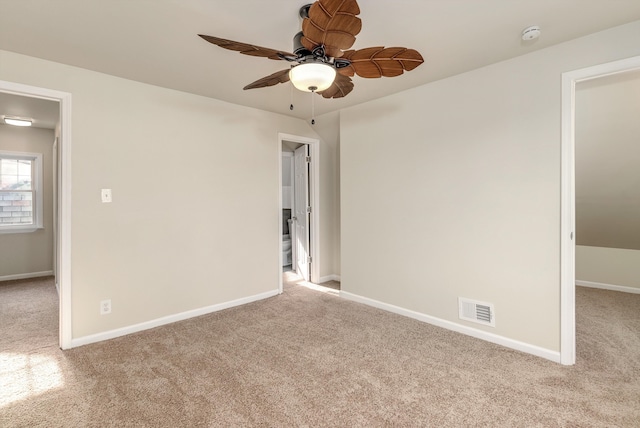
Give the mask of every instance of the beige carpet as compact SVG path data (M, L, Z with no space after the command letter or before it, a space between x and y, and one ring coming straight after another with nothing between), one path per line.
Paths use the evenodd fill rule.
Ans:
M129 336L62 352L49 341L56 336L51 316L42 316L43 324L35 321L43 311L24 304L25 289L34 288L29 300L36 304L38 294L44 295L44 306L51 308L52 281L44 285L28 283L0 285L0 427L112 427L305 426L556 427L640 427L640 296L581 288L577 289L578 363L571 368L335 297L336 290L289 285L281 296ZM18 330L27 336L20 340Z

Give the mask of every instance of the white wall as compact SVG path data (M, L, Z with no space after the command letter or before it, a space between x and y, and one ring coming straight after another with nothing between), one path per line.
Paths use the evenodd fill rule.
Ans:
M456 325L475 328L556 356L560 346L560 203L561 73L640 54L640 22L636 22L440 81L342 111L341 126L342 291L402 308ZM496 323L495 329L458 320L457 296L495 303Z
M233 300L277 290L279 273L278 259L281 237L277 235L280 209L278 205L278 132L315 138L319 137L304 121L189 94L161 88L0 50L0 79L72 93L72 236L71 261L73 338L79 338ZM112 300L113 313L106 316L99 315L99 301L108 298ZM113 204L101 204L99 195L102 188L113 188Z
M53 252L54 248L53 233L53 175L52 154L54 138L54 131L47 129L13 127L8 125L0 125L0 150L20 152L38 153L42 154L43 182L43 228L33 232L25 233L0 234L0 278L9 279L53 272Z
M292 152L288 152L283 150L282 157L282 209L292 209L293 207L292 199L293 195L293 180L292 176L293 172L293 159ZM284 143L283 148L284 150Z
M640 250L583 246L576 246L576 280L579 285L584 285L609 288L608 286L618 287L619 291L630 291L640 293ZM623 290L628 287L633 290Z
M320 227L323 232L321 239L321 257L322 263L320 271L320 279L340 279L340 193L339 158L340 130L340 119L338 111L317 117L313 129L319 134L322 139L320 150L321 159L320 170L321 181L320 186L321 210L321 222Z
M638 224L640 217L640 93L640 71L633 71L578 83L576 87L575 130L576 134L575 155L576 207L576 237L578 246L604 247L640 250L640 228Z

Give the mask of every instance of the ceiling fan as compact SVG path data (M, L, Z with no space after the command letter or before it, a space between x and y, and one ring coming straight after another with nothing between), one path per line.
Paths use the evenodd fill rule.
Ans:
M358 15L360 10L356 0L318 0L313 3L303 6L300 10L300 17L303 18L302 29L294 38L294 52L290 53L206 35L198 35L205 40L222 48L240 52L246 55L268 58L274 60L284 60L293 63L290 68L281 70L247 85L243 89L261 88L291 81L297 89L309 92L317 92L325 98L342 98L353 90L354 85L351 78L355 75L366 78L395 77L414 69L424 62L422 56L415 50L402 47L373 47L357 50L349 50L355 41L355 36L361 31L362 23Z

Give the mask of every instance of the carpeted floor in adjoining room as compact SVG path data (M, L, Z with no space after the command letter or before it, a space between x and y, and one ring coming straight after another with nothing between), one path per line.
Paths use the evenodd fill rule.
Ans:
M280 296L131 335L62 352L56 345L36 346L30 350L8 338L14 337L4 324L21 305L12 303L0 284L0 316L2 336L0 343L0 427L92 427L327 426L335 427L418 426L443 427L479 426L500 427L637 427L640 420L640 296L577 287L578 364L568 367L342 299L328 289L321 290L290 284ZM15 394L6 394L7 384Z
M0 351L4 355L7 351L14 352L34 352L41 348L57 347L59 342L58 333L58 298L53 277L40 278L0 282Z

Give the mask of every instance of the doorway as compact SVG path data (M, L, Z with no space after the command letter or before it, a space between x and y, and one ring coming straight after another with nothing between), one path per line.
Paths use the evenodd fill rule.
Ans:
M279 235L279 292L283 292L283 272L290 270L296 273L308 282L318 282L320 258L319 253L319 215L320 211L319 194L319 140L286 134L279 134L278 141L279 180L278 184L279 194L280 220Z
M310 281L310 245L311 241L310 232L310 198L309 179L310 161L308 144L294 143L286 141L282 143L282 207L283 247L282 251L283 265L283 271L296 273L305 281Z
M560 259L561 281L561 325L560 362L565 365L575 365L576 357L575 298L575 188L575 92L577 83L621 73L640 70L640 56L622 60L564 73L562 77L562 139L561 146L562 150L561 177L561 235L560 240L561 246Z
M53 191L56 196L56 202L53 217L53 227L55 231L53 268L59 296L59 346L63 349L72 348L71 302L70 247L71 241L70 230L71 182L71 94L63 92L0 80L0 93L14 96L53 101L59 103L59 119L56 143L57 143L55 170L56 170Z

